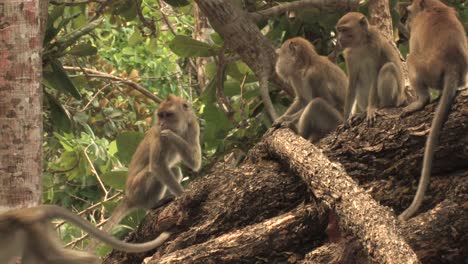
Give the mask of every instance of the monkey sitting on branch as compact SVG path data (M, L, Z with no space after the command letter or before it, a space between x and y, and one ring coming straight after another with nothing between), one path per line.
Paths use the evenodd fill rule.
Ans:
M155 124L146 134L133 156L129 166L124 198L116 208L102 229L107 232L133 210L141 208L146 209L152 209L164 196L167 189L176 196L180 196L183 192L183 188L180 183L183 177L181 172L177 165L181 162L194 171L198 171L201 166L201 149L199 139L200 130L197 118L190 105L182 98L170 94L167 99L161 103L156 112L157 117ZM96 245L96 240L89 245L88 250L92 250ZM169 237L169 233L165 232L160 236Z
M137 244L123 242L98 229L80 217L65 209L57 206L49 205L43 205L37 207L12 210L4 213L0 214L0 263L5 264L13 264L17 263L17 258L21 257L21 264L95 264L100 263L99 258L88 253L63 248L50 222L54 218L62 218L71 222L90 234L114 248L122 251L135 253L148 251L157 247L166 240L169 236L168 234L163 235L154 240L145 243Z
M439 139L441 130L448 117L457 89L465 84L467 74L468 52L466 33L462 24L458 19L455 10L436 0L414 0L408 8L409 15L407 21L410 33L410 52L407 59L411 86L417 94L417 100L404 108L403 116L426 107L430 100L429 88L434 88L442 91L440 101L433 120L425 148L421 177L415 197L410 206L398 218L402 220L406 220L415 214L423 201L424 195L429 184L434 152Z
M344 118L348 123L350 116L360 112L366 112L366 119L368 124L371 125L375 122L377 109L382 108L400 106L406 102L406 97L404 93L404 83L402 75L401 64L399 55L396 49L379 33L378 29L370 25L366 17L361 13L351 12L344 15L337 23L336 28L338 35L338 40L342 48L346 63L349 75L349 84L345 100Z
M343 123L343 114L344 98L348 84L346 75L338 66L329 61L327 57L318 55L313 45L305 39L300 37L295 37L284 42L281 48L277 49L278 58L276 64L276 70L279 76L293 87L295 93L295 97L293 102L286 112L274 122L273 126L285 126L295 129L298 134L314 143L321 139L336 128L339 124Z

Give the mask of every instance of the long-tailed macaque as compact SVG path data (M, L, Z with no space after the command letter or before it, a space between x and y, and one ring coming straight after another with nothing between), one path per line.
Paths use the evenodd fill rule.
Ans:
M343 123L343 114L344 97L347 86L347 78L344 72L336 65L329 61L327 57L318 55L315 50L314 46L308 41L300 37L296 37L286 41L277 51L278 57L276 64L276 70L279 76L286 82L291 84L295 92L295 97L292 104L283 115L276 120L274 126L278 125L294 127L295 126L299 135L314 142L319 140L332 131L340 124Z
M399 56L394 47L381 35L377 29L369 24L367 18L362 14L354 12L350 12L343 16L338 22L336 26L338 34L338 41L343 49L349 76L349 87L346 95L344 116L346 121L350 116L356 113L351 113L354 103L356 112L367 112L366 119L369 125L373 124L376 118L376 113L377 109L386 107L399 106L406 102L403 90L404 86L402 75L401 64Z
M438 143L441 130L448 117L451 105L454 99L457 88L464 85L467 72L468 51L466 34L463 26L457 18L456 11L437 0L414 0L408 8L409 13L408 22L410 33L410 53L407 58L409 70L410 83L417 95L417 100L404 108L404 115L420 110L430 102L429 88L434 88L442 91L439 105L435 114L425 148L421 177L415 197L410 206L398 218L402 220L406 220L415 214L420 206L429 183L435 147Z
M22 257L22 264L85 264L100 263L97 257L87 253L63 248L50 222L54 218L62 218L71 222L102 241L119 250L129 252L145 252L157 247L165 241L169 235L163 235L154 240L145 243L137 244L128 243L121 241L98 229L80 217L65 209L57 206L49 205L44 205L36 207L13 210L0 214L0 263L5 264L12 264L17 263L17 258Z
M189 104L184 99L170 94L166 100L162 102L156 112L157 117L155 125L149 130L135 152L129 166L124 198L114 211L108 221L103 227L103 231L110 231L113 226L119 223L121 219L133 210L141 208L146 209L151 209L165 196L166 188L177 197L183 193L183 188L180 183L182 175L177 165L181 162L194 171L198 171L201 166L201 149L199 139L200 130L197 118Z

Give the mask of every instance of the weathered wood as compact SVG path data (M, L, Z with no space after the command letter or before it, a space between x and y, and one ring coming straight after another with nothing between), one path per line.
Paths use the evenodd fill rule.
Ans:
M360 243L368 250L369 255L375 263L419 263L417 257L410 247L404 240L399 232L395 215L389 210L379 205L363 188L358 186L354 180L346 174L345 170L340 164L331 162L321 150L303 138L298 138L290 129L278 129L264 139L270 152L284 162L310 186L311 190L319 199L335 205L336 212L339 218L339 225L358 238Z
M151 264L178 263L253 263L260 259L268 259L272 254L272 252L284 252L297 245L301 245L306 242L301 234L305 233L309 233L311 237L318 237L322 232L323 226L312 224L313 223L319 222L319 213L316 207L310 205L301 205L289 212L254 225L248 226L244 228L223 234L204 243L194 245L162 256L156 255L145 263Z

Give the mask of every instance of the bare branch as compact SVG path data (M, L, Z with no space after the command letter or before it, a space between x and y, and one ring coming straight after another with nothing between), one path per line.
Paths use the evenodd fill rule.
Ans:
M303 0L299 1L290 2L283 4L275 6L271 8L259 11L254 13L250 13L251 18L255 21L257 21L281 14L288 11L300 10L301 9L315 7L327 7L346 8L351 9L356 7L360 4L358 0Z
M68 71L80 71L84 70L84 72L89 75L87 76L93 77L102 78L111 80L121 82L140 92L144 95L156 102L160 104L163 100L155 95L139 84L130 80L102 72L96 70L85 68L66 66L62 67Z

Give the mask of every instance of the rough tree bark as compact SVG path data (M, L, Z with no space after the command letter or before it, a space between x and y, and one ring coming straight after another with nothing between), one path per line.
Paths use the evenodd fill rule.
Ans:
M393 42L394 38L393 33L392 19L391 17L389 5L389 1L385 0L368 0L368 8L370 19L370 23L376 26L379 30L388 40Z
M0 136L1 140L0 149L0 209L7 209L17 207L27 207L37 205L41 200L42 146L42 90L40 86L42 71L41 52L42 48L42 36L44 21L41 21L41 9L47 5L38 0L30 1L9 1L3 2L0 11L0 48L1 52L0 59Z
M208 43L212 42L210 34L215 31L213 31L208 22L208 18L202 13L197 4L194 4L194 12L193 10L195 23L194 30L194 39L204 42ZM213 59L209 57L199 57L195 60L197 80L201 92L204 90L209 81L206 76L205 71L207 63L213 62Z
M427 130L430 125L436 103L417 113L401 119L397 115L400 109L389 109L382 112L374 127L368 128L361 116L352 121L352 128L342 127L317 144L330 161L340 163L346 171L360 186L353 189L349 179L332 178L337 171L338 164L311 164L310 161L324 156L308 144L297 144L303 140L286 130L279 130L268 136L249 152L247 159L240 167L232 168L219 163L209 175L191 183L184 195L167 206L150 213L138 230L129 237L129 241L145 241L155 237L163 230L172 230L175 235L155 252L137 255L113 252L103 263L141 263L147 256L146 263L170 262L175 263L276 263L281 262L324 263L316 260L331 256L337 260L344 251L352 252L350 263L375 263L383 260L376 250L386 238L374 234L363 240L363 235L377 230L360 230L363 224L353 220L363 216L349 213L362 207L362 214L369 214L359 200L363 197L369 200L367 193L384 206L390 207L399 212L410 203L416 189ZM406 241L422 263L460 263L466 255L468 216L466 201L468 197L468 136L465 131L468 121L468 90L463 90L458 95L452 108L452 112L442 132L440 145L436 153L435 168L428 194L420 214L406 223L395 224L391 219L392 214L371 202L383 214L369 215L369 227L375 221L383 224L378 228L397 231ZM343 218L337 222L345 240L353 243L329 244L324 230L328 222L328 204L334 204L336 213ZM305 159L306 163L279 162L267 149L282 149L296 153L285 158ZM311 191L305 183L287 168L305 175L316 175L309 182L315 182ZM367 244L374 239L380 244ZM313 170L298 169L302 165ZM391 244L401 241L396 237ZM340 244L345 250L337 250ZM289 149L290 144L294 144L294 149Z

